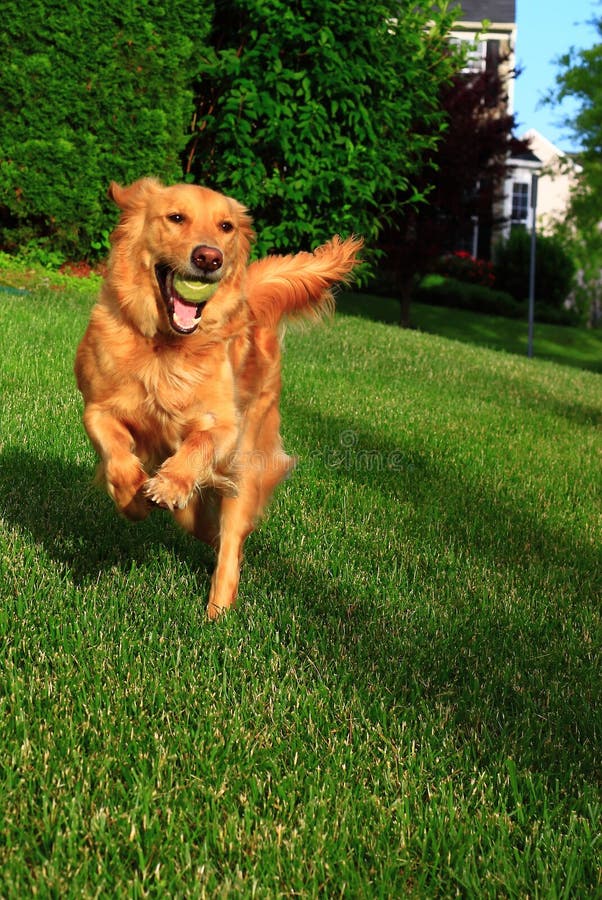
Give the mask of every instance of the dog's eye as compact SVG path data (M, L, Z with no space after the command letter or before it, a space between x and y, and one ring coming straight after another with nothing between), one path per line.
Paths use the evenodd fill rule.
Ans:
M178 213L175 213L167 215L167 219L172 222L176 224L183 224L185 221L185 215Z
M220 227L223 232L228 233L232 232L234 230L234 226L232 222L226 220L222 222L221 222L219 227Z

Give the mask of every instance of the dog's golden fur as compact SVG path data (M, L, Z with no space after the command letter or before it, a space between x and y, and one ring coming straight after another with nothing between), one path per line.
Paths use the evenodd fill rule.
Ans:
M234 603L237 596L243 542L254 527L276 485L287 475L295 463L283 450L280 434L280 346L278 328L284 316L318 316L332 305L331 285L346 278L355 264L361 239L333 239L313 253L269 257L248 265L248 256L253 235L251 219L242 204L206 188L188 185L165 187L153 179L142 179L127 187L111 185L111 195L123 213L113 236L108 273L75 359L76 378L85 403L84 425L101 461L98 471L119 510L132 519L144 519L154 504L171 510L180 525L217 550L217 562L210 590L208 613L212 619ZM215 292L202 307L183 301L174 282L174 274L211 285Z

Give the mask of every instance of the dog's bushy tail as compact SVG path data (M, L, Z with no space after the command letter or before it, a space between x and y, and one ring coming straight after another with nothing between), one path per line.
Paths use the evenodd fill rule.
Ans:
M247 296L254 318L261 324L276 326L285 317L294 318L319 319L333 311L334 302L330 287L339 282L345 282L354 267L359 261L357 256L363 244L363 238L351 237L345 240L335 237L314 251L282 256L270 256L252 263L247 269Z

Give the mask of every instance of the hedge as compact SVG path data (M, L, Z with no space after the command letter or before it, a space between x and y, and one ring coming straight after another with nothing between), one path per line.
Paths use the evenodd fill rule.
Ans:
M447 38L457 9L386 0L373 8L361 0L322 0L318 3L277 0L213 0L194 4L176 0L82 0L76 4L71 0L5 0L0 84L4 105L0 126L0 248L81 259L102 254L116 215L104 194L111 179L128 182L142 175L155 175L167 181L193 180L232 194L252 209L258 232L257 253L311 248L334 233L361 233L369 246L392 212L423 197L417 187L423 166L432 158L444 129L445 111L440 102L440 92L460 63Z
M213 3L190 3L183 0L142 0L135 4L117 0L57 4L36 0L6 0L3 6L3 27L0 37L0 50L3 62L0 80L4 111L0 121L0 240L5 250L31 243L70 255L84 250L102 252L114 211L99 186L107 187L111 179L127 182L147 173L168 179L182 178L180 155L189 139L194 100L190 86L200 63L194 49L209 32Z
M526 319L528 314L528 301L516 301L509 293L436 275L429 275L424 277L414 290L413 299L417 302L438 306L467 310L517 319ZM581 317L575 310L562 309L538 302L535 305L535 317L537 321L565 325L578 325Z

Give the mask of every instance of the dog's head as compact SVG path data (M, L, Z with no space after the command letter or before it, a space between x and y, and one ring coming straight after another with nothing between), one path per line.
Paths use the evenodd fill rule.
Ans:
M122 211L121 219L111 238L113 246L109 269L109 282L124 312L144 334L150 337L159 332L185 336L223 320L239 299L239 292L233 291L239 284L245 269L253 236L252 221L245 208L235 200L204 187L182 184L166 187L155 179L143 178L126 187L111 183L109 194Z

